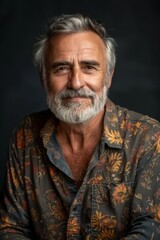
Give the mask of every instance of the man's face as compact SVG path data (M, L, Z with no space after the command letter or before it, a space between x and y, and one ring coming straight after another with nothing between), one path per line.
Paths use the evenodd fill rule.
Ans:
M103 109L107 96L107 90L110 85L111 79L106 80L107 76L107 67L104 42L94 33L89 31L80 33L60 35L53 39L53 37L49 40L45 54L45 76L47 95L49 107L58 118L64 122L77 123L85 122L90 119Z

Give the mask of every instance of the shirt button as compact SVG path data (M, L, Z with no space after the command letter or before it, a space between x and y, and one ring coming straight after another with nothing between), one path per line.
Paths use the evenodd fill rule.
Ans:
M74 206L73 209L73 211L76 211L77 210L77 206Z

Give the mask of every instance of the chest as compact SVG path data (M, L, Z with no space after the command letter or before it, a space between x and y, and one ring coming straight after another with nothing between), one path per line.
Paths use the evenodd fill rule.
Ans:
M72 154L64 152L64 157L72 173L74 179L77 184L81 184L81 183L83 180L87 170L89 162L90 162L93 153L86 153L76 154Z

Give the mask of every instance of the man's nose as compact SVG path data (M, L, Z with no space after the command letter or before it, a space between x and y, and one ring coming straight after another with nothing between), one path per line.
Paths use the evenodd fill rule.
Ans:
M83 87L84 86L83 75L80 68L78 67L74 67L76 68L73 68L70 74L68 81L68 88L71 88L77 90Z

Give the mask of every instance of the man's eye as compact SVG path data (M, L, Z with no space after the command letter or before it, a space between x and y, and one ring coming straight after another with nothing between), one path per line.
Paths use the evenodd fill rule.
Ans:
M89 69L94 69L94 67L90 65L89 65L85 67Z
M61 74L62 72L62 74L67 72L71 69L70 68L69 66L58 66L60 67L56 67L54 70L54 73L56 73L59 74L57 73Z
M87 65L83 66L83 69L86 71L95 71L96 69L96 67L92 65Z

